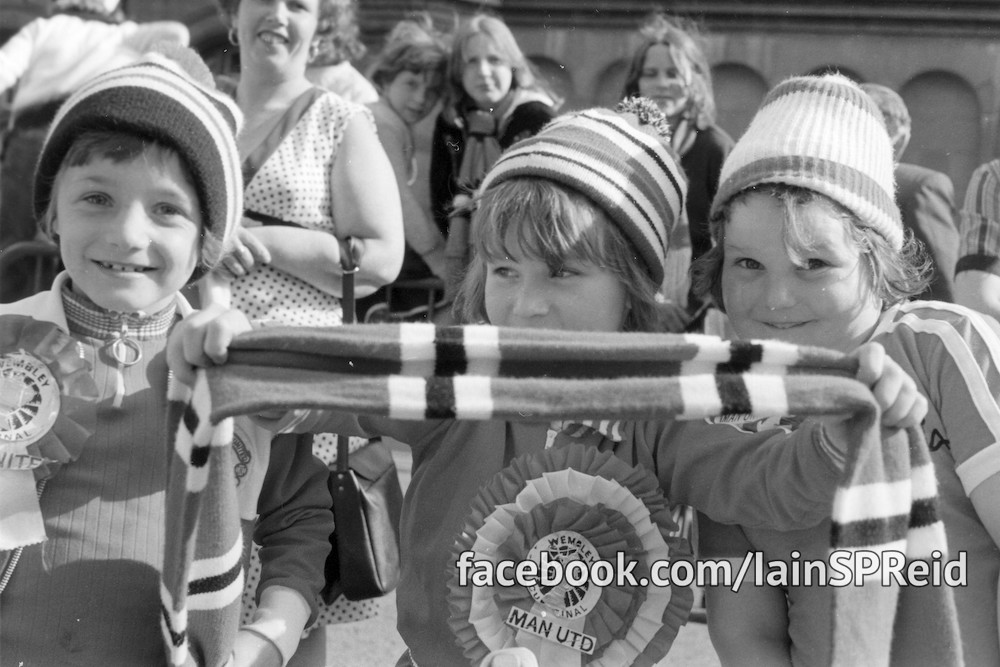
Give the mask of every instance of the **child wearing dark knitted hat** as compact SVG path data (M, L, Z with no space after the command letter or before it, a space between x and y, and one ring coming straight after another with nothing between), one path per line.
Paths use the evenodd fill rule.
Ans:
M57 114L42 151L35 178L34 206L45 230L57 241L65 268L49 290L0 308L0 440L6 444L0 451L0 639L4 661L13 664L163 664L165 657L162 623L170 623L161 600L160 571L166 544L164 513L169 453L163 445L169 379L165 351L169 330L193 310L179 291L215 268L242 214L242 182L235 136L243 117L233 103L215 90L208 69L191 50L151 54L134 64L95 77L70 97ZM271 453L269 433L262 444L250 437L260 432L247 422L242 431L239 505L249 520L292 503L301 514L296 526L297 565L282 572L281 585L265 590L260 624L239 635L237 660L259 656L278 666L292 652L318 592L332 519L323 466L310 467L311 455L291 447ZM271 497L275 474L300 487L314 473L320 484L293 498ZM237 536L231 570L239 573L242 542ZM316 567L303 566L310 548Z
M895 627L892 664L953 664L962 651L966 665L1000 664L997 615L997 581L1000 564L1000 343L995 322L970 310L941 302L907 301L926 287L926 262L903 226L895 200L893 149L879 109L860 87L842 76L789 78L771 91L724 164L712 212L715 247L695 265L695 285L725 311L736 336L822 346L846 352L875 341L906 371L931 409L921 427L928 441L940 496L949 553L935 556L927 545L910 543L905 560L965 558L967 582L953 590L962 646L945 646L934 629L913 618ZM723 664L839 664L843 659L833 653L829 628L844 619L830 617L831 587L778 578L745 583L738 593L720 586L708 590L709 630ZM748 554L761 553L765 576L794 560L826 562L830 523L795 533L719 524L700 521L700 545L703 557L728 557L741 564ZM850 544L870 550L876 538L870 518L879 498L860 500ZM859 620L873 627L886 619L873 617ZM900 512L901 526L918 519Z
M828 514L833 491L832 470L846 439L841 418L809 424L790 436L778 430L738 439L727 428L694 421L652 420L595 420L569 427L520 412L524 421L397 418L309 409L274 418L273 428L391 436L411 445L415 461L401 521L402 576L397 594L397 626L408 648L399 665L466 665L479 662L491 647L543 641L518 634L500 622L495 637L484 625L480 633L478 614L449 603L449 577L457 565L452 551L486 482L513 471L520 462L579 444L594 446L654 472L671 500L694 506L723 521L743 520L779 528L808 525ZM502 366L501 349L505 327L542 338L560 329L584 337L613 332L658 331L656 293L663 277L667 240L684 209L685 179L675 154L665 140L663 119L656 109L636 102L617 111L595 109L559 116L536 135L513 146L490 168L478 192L473 217L474 260L459 294L465 319L499 326L471 328L465 343L487 350L478 362ZM171 366L180 379L191 379L193 367L224 363L231 338L249 326L236 310L215 319L184 322L170 343ZM661 601L648 633L640 637L626 625L604 638L603 655L617 664L650 664L664 655L678 628L662 622L665 606L684 616L690 605L690 590L675 586L668 602ZM870 348L857 355L888 410L899 423L919 424L921 410L907 401L907 382L893 364L875 368L877 350ZM414 325L401 333L403 362L420 363L437 345L462 345L447 328L437 340L424 328ZM544 644L541 664L572 664L544 652L560 648ZM752 470L782 479L769 490ZM645 594L625 595L624 605L644 606ZM454 400L479 405L478 398L461 394L456 385ZM532 665L531 650L506 657ZM577 665L581 654L569 652Z

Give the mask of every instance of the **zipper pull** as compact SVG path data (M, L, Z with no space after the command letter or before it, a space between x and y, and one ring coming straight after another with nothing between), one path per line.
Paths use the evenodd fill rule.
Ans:
M107 349L111 357L115 359L118 365L116 369L116 389L112 406L116 408L121 408L125 391L123 369L133 365L142 359L142 350L137 341L129 337L128 322L126 316L121 317L121 327L117 337L108 344Z

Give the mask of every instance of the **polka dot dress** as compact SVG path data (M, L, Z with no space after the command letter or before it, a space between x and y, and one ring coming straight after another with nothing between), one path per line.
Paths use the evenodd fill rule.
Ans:
M335 234L330 183L333 163L348 123L357 117L375 127L371 114L367 108L328 94L319 97L256 174L245 191L246 209L263 213L313 229ZM270 320L283 324L299 326L337 326L342 324L342 311L339 299L294 276L266 265L232 284L233 305L253 320ZM313 626L362 620L379 614L381 600L349 601L341 596L330 605L321 605L319 615ZM254 600L261 573L258 545L254 544L243 597L243 622L250 622L256 607ZM330 465L336 461L336 438L331 434L319 434L314 439L314 454ZM361 438L350 438L349 451L354 452L368 441Z

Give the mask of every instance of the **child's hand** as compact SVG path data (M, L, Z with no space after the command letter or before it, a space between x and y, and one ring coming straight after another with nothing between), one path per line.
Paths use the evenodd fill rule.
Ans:
M282 656L276 646L261 635L257 633L240 629L237 635L230 664L234 667L280 667L283 662Z
M245 226L239 228L232 241L232 246L216 270L230 280L249 274L258 267L271 262L271 256L269 251L251 229Z
M919 427L927 413L928 407L926 398L918 391L915 381L893 360L887 356L883 347L877 343L866 343L858 348L850 355L858 360L859 364L857 379L870 388L882 411L882 426L889 428Z
M228 347L235 336L251 329L250 323L241 311L214 305L191 315L176 325L170 336L167 348L167 361L177 380L189 385L193 384L197 368L225 363L228 355Z
M508 648L495 650L488 654L480 663L478 667L538 667L537 659L532 651L526 648L516 647L518 648Z

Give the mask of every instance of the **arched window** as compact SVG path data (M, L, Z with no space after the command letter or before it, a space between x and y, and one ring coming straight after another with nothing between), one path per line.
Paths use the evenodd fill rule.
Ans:
M746 65L735 63L719 63L712 68L713 85L717 114L717 124L735 139L739 138L748 126L769 88L768 83L761 74Z
M981 107L974 90L968 82L954 73L942 71L932 71L919 74L903 85L899 92L905 101L912 120L912 138L903 156L902 160L941 171L950 176L956 188L956 203L960 206L970 174L980 162L981 127L980 123Z
M571 77L565 66L554 59L544 55L532 55L528 57L535 69L538 76L544 80L552 90L564 103L559 111L568 111L576 108L577 102L575 88Z

